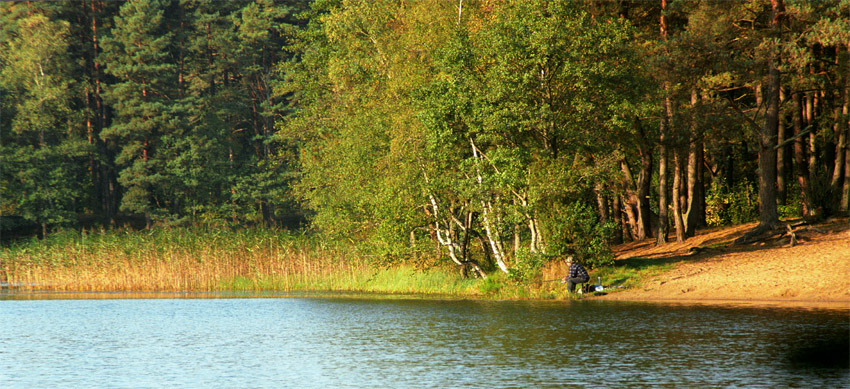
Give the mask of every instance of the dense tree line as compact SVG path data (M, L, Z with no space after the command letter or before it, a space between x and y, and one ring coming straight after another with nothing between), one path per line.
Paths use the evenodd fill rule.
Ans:
M609 244L626 240L685 240L702 226L759 220L760 230L773 228L781 217L819 218L847 212L850 199L850 92L850 1L763 0L739 1L676 0L380 1L328 0L309 2L261 0L246 2L132 0L124 3L101 1L3 3L0 15L0 91L2 95L2 212L49 226L74 223L80 213L112 220L135 214L150 223L277 223L304 213L321 233L358 242L378 261L441 256L482 275L493 269L521 276L548 260L571 253L592 266L610 260Z
M2 206L4 215L18 215L47 227L77 222L77 215L88 214L113 222L126 214L145 219L148 225L156 221L230 219L238 222L255 221L274 222L291 209L286 166L278 164L279 146L273 142L274 121L286 112L285 100L273 90L279 63L291 57L284 49L300 22L296 16L304 6L296 2L147 1L87 1L5 2L0 9L0 90L2 94Z

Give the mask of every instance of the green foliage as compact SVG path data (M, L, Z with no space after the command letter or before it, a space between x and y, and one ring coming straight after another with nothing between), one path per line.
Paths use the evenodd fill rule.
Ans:
M763 92L768 59L781 52L784 91L816 96L813 147L812 201L826 213L837 212L826 174L838 132L847 77L847 1L787 2L781 37L772 35L769 7L748 2L671 2L663 13L669 23L666 38L659 37L660 2L592 2L548 0L489 2L327 0L311 2L288 0L219 1L134 0L125 2L4 2L0 7L0 211L49 227L72 224L77 215L140 216L163 225L297 225L303 216L328 239L351 242L373 262L385 265L412 259L430 261L453 252L457 262L477 260L489 273L497 267L515 280L533 280L546 261L572 254L592 268L611 262L607 242L613 227L600 222L591 206L597 194L616 197L635 189L624 173L640 159L657 162L659 104L668 98L674 108L667 147L684 157L689 146L704 147L706 165L715 181L708 198L711 225L751 221L758 209L752 182L756 179L757 130L763 123ZM798 215L798 198L781 211L784 216ZM657 185L657 169L640 179ZM731 188L722 182L738 178Z
M103 40L103 59L108 65L105 71L120 80L106 90L105 99L116 108L116 120L100 134L104 140L116 142L122 146L115 162L122 167L118 181L127 188L121 202L121 210L131 213L145 215L150 219L155 211L155 204L164 193L157 190L168 180L165 176L166 153L163 136L176 130L172 115L177 107L174 103L177 66L169 60L169 50L174 34L165 27L163 18L166 3L156 0L136 0L123 4L117 17L111 35Z
M798 184L796 180L792 180L786 187L786 203L777 205L778 216L780 219L797 218L802 216L802 203L800 199L800 193Z
M73 125L75 118L71 104L71 97L75 90L69 74L69 24L64 21L53 21L45 13L33 12L16 20L12 19L15 28L8 32L10 39L0 45L0 90L4 95L1 111L11 114L12 120L0 122L0 150L2 154L2 180L0 184L3 194L0 207L31 221L41 224L46 233L47 226L59 226L74 221L78 203L84 203L86 194L82 182L85 176L83 161L87 160L91 149L76 135Z
M552 210L549 218L545 219L543 225L546 230L549 241L547 254L555 258L562 258L568 255L573 255L575 260L591 269L613 263L613 255L607 242L612 235L615 226L610 223L601 223L592 208L580 202L576 202L560 206Z
M749 180L741 180L730 188L722 178L714 180L706 196L706 217L707 221L710 226L720 226L746 223L755 220L758 216L758 192L754 185Z
M504 282L501 274L495 274L481 281L478 286L479 291L484 294L495 294L505 287Z
M515 255L514 259L515 263L508 273L509 279L516 282L525 282L539 277L541 269L548 258L544 254L531 252L524 248L521 248Z
M387 25L395 17L410 21L411 29L428 28L416 18L416 11L426 9L415 4L406 9L395 3L351 2L342 4L315 3L317 15L293 47L301 58L299 63L286 65L288 85L282 85L283 90L294 94L302 103L299 114L281 123L278 137L284 142L298 145L300 175L294 191L312 211L312 225L330 236L353 240L382 263L412 256L419 249L410 241L421 239L425 219L421 166L431 159L422 150L421 126L415 118L409 93L425 80L420 73L425 71L419 57L403 55L410 50L423 50L404 33L406 29L390 30Z
M802 213L802 205L798 202L793 203L788 203L784 205L778 205L777 207L778 217L781 219L793 218L800 217Z

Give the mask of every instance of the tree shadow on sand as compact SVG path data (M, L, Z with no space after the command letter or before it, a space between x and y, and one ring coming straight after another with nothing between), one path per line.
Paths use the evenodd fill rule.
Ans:
M670 268L678 264L707 262L717 257L732 254L760 251L788 247L790 242L790 235L776 235L760 241L746 244L736 244L735 241L749 230L746 225L739 228L729 229L691 238L684 242L672 242L660 247L656 246L654 240L632 243L628 250L633 256L617 259L612 267L618 270L632 272L643 272L658 269ZM808 229L799 229L795 236L796 244L805 244L816 236L828 233L842 233L850 229L846 217L828 222L821 223ZM612 285L621 284L629 280L627 276L619 279L611 280ZM787 221L782 224L791 224L795 221Z

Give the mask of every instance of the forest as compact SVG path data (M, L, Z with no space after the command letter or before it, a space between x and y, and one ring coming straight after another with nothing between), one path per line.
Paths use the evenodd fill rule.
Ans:
M527 0L317 1L83 0L78 1L17 1L0 3L0 224L4 240L27 232L44 236L61 229L190 226L302 229L354 245L377 265L437 257L484 278L489 271L521 275L548 261L572 255L592 268L612 261L611 244L652 238L657 244L687 240L699 228L758 221L759 232L777 227L782 219L816 220L848 213L850 197L850 0Z

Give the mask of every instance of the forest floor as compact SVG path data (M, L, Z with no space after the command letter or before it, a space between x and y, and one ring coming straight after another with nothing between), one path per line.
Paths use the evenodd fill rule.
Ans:
M595 299L643 301L659 301L732 305L772 305L850 310L850 225L847 218L833 218L828 221L795 227L797 242L792 248L789 235L778 236L751 244L734 244L734 240L754 228L756 223L701 231L696 236L681 243L674 242L659 246L652 240L622 244L614 248L617 261L642 260L673 264L672 268L645 280L640 286L611 292ZM787 221L780 224L783 229L794 221Z

